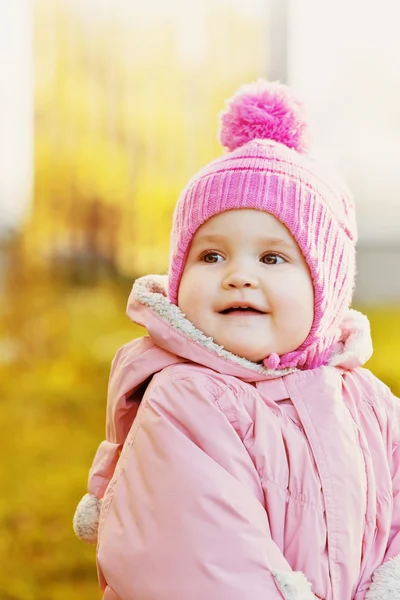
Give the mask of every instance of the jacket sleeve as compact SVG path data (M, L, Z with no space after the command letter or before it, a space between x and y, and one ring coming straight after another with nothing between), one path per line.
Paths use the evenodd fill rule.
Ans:
M197 372L194 376L155 377L146 394L126 442L113 478L104 498L99 528L98 565L105 596L123 600L286 600L316 600L310 584L301 572L293 572L271 537L267 513L263 505L260 481L249 454L225 413L219 408L218 397L209 377Z
M395 432L395 441L393 445L392 462L392 477L393 511L389 537L389 541L383 563L374 573L372 579L372 583L365 597L368 600L379 600L383 599L400 600L400 443L397 436L400 420L400 400L392 396L391 400L395 405L395 410L391 420L392 428Z

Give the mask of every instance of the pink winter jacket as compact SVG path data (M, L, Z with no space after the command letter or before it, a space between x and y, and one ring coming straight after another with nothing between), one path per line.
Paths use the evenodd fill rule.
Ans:
M282 600L393 600L400 599L400 405L389 389L368 371L356 366L370 355L370 338L362 316L352 310L343 325L341 340L330 365L307 371L267 372L264 367L232 355L194 328L164 296L162 277L147 277L136 281L128 306L129 317L148 328L149 336L134 341L119 350L113 362L109 387L106 440L100 445L89 476L89 494L82 499L75 516L75 531L86 540L95 541L98 533L97 560L103 600Z

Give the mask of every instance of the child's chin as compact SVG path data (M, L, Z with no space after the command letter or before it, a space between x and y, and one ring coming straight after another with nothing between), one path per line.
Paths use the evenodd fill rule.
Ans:
M262 362L265 357L268 356L268 350L260 350L259 352L255 352L254 347L248 347L245 345L239 343L237 344L233 344L229 346L225 344L225 349L234 354L240 357L256 363Z

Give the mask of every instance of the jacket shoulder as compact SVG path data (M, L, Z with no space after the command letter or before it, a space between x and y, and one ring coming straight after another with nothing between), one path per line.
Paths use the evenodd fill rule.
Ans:
M219 373L209 368L193 363L188 362L173 365L156 374L153 378L147 390L143 400L148 405L164 407L180 418L189 411L193 413L200 412L205 409L209 414L217 412L222 415L225 425L231 427L243 442L247 431L253 425L255 408L258 402L262 401L255 386L236 377ZM264 415L264 421L274 417L268 413Z
M359 404L363 405L368 405L380 423L385 429L389 428L396 443L400 438L400 400L391 392L390 388L369 370L361 367L344 373L344 383L348 391Z
M373 402L384 403L388 402L391 403L394 401L399 402L393 394L389 387L368 369L360 367L351 371L347 371L344 376L345 381L349 384L352 380L354 385L356 385L363 399Z

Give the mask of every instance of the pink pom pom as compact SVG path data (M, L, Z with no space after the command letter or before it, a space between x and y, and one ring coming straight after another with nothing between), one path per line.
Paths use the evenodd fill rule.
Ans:
M277 82L271 83L261 79L255 83L242 86L228 102L228 107L220 116L221 121L220 138L221 144L231 151L254 139L269 139L283 144L300 152L306 151L306 124L301 103L296 100L288 87Z

